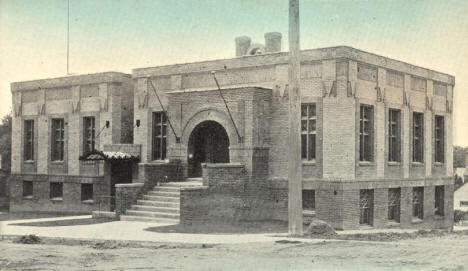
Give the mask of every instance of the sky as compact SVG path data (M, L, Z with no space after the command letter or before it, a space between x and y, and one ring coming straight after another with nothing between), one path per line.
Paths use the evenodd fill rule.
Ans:
M129 73L135 68L235 57L234 37L244 35L252 37L253 42L264 43L263 35L267 32L277 31L283 33L283 51L287 51L288 9L288 0L70 0L70 73L81 74L109 71L117 71ZM456 79L454 102L454 145L468 146L468 2L464 0L392 0L371 0L367 1L339 0L300 0L301 49L308 49L345 45L453 75ZM0 0L0 118L11 111L10 82L56 77L66 75L67 21L67 0Z

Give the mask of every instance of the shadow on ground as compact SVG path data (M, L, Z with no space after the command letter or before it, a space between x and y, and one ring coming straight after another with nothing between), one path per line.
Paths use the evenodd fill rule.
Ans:
M70 216L83 215L90 215L88 214L79 214L61 213L45 212L47 213L39 212L14 212L2 211L4 212L0 212L0 221L22 220L25 219L37 219L44 218L63 217Z
M90 218L86 219L71 219L63 220L51 221L33 222L19 223L11 224L9 225L19 226L23 226L44 227L67 226L86 225L88 225L104 223L115 221L115 219L105 218Z
M248 222L226 223L219 223L213 224L211 223L201 224L181 225L183 224L154 227L150 227L145 229L146 231L162 233L181 233L204 234L244 234L251 233L249 234L272 233L287 233L288 229L288 225L287 222L277 221L262 221L260 222Z

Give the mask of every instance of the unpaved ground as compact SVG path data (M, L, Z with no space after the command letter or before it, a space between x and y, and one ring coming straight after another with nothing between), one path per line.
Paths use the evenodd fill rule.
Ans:
M85 243L73 242L73 245L49 244L26 245L13 243L6 240L0 242L0 269L5 270L468 270L468 235L448 235L443 237L422 238L392 242L375 242L342 240L313 243L258 243L235 245L188 245L158 244L135 246L94 243Z

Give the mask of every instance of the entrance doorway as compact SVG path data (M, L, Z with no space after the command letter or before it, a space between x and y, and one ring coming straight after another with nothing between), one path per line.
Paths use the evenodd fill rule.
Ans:
M130 161L110 161L111 165L111 200L110 202L111 206L111 210L112 212L115 208L115 186L116 184L127 183L131 183L132 181L132 162Z
M223 126L214 121L204 121L196 126L189 137L188 148L188 177L202 177L202 172L201 163L229 163L229 138Z

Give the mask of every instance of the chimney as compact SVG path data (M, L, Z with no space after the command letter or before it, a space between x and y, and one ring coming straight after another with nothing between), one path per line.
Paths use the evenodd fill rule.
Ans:
M264 38L265 36L265 52L268 53L273 53L280 52L281 50L281 40L282 36L281 33L277 32L267 32L269 33L265 33Z
M236 52L236 57L240 57L246 55L247 51L251 44L251 38L247 36L241 36L235 38Z

